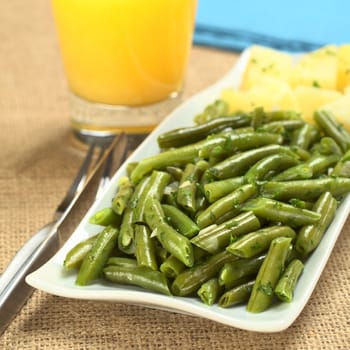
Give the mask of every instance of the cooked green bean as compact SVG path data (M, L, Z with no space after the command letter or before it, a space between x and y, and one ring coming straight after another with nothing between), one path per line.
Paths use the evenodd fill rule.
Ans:
M170 174L174 179L176 181L180 181L181 178L183 174L183 169L179 168L181 167L172 166L168 166L167 168L166 166L166 172Z
M247 170L254 164L261 159L270 155L275 154L286 154L292 157L297 157L293 151L287 147L273 144L271 145L265 146L243 152L229 157L223 161L208 169L212 176L218 179L223 179L238 176L244 175Z
M294 157L289 156L285 154L274 154L263 158L257 162L248 170L244 176L245 182L253 184L260 181L267 180L268 175L270 176L275 173L298 164L298 160Z
M118 230L112 226L108 226L102 231L98 235L91 248L84 258L79 270L76 280L77 285L83 286L88 284L100 276L102 272L103 268L109 257L111 252L115 248L118 234Z
M272 241L266 257L260 268L250 296L248 301L247 308L249 312L257 313L266 310L272 303L274 295L274 290L282 273L291 243L292 238L282 237L278 237Z
M310 210L297 208L289 204L271 199L262 197L258 197L247 202L242 206L242 211L252 211L259 219L260 217L273 222L279 222L283 223L292 227L301 226L311 224L317 222L320 218L320 214Z
M339 197L344 195L350 191L350 179L342 177L325 177L314 179L298 180L281 182L271 181L261 185L260 191L263 196L279 200L286 201L292 198L297 198L303 200L313 200L318 198L323 193L327 191L331 193L334 197Z
M265 227L259 230L249 233L245 235L241 238L229 245L226 250L233 254L242 258L250 258L262 253L263 252L268 249L273 239L280 237L289 237L295 240L296 234L294 230L288 226L281 226L278 225L274 226Z
M182 211L175 207L170 205L162 204L162 208L166 217L169 219L170 224L176 228L181 234L188 238L192 238L194 236L199 232L199 228L195 222L189 217L184 213Z
M333 154L338 155L340 158L343 154L343 151L334 139L326 136L321 138L320 141L312 146L311 151L312 152L316 154L330 155Z
M219 136L217 137L210 137L204 140L188 145L173 149L147 157L141 160L137 165L133 171L130 176L132 183L137 183L147 174L155 170L159 170L164 169L168 166L179 165L185 165L188 163L193 163L197 160L200 150L205 147L209 147L218 143L218 139L220 142L223 138Z
M308 164L306 163L302 163L295 166L289 168L274 176L269 180L274 181L283 181L298 180L302 180L312 178L313 174L312 170Z
M172 227L165 222L165 216L160 203L156 198L149 197L146 202L145 217L146 221L149 226L153 231L153 233L158 239L161 244L166 250L177 258L187 266L192 266L194 262L193 248L191 243L186 237L179 233Z
M224 251L217 254L211 256L205 261L190 268L185 270L177 276L173 283L171 287L173 294L179 296L183 296L190 295L196 292L201 285L208 280L216 276L216 275L225 263L236 260L238 258L227 252Z
M118 237L118 246L119 250L127 254L133 254L135 250L134 239L134 210L137 205L139 198L145 190L150 180L150 177L144 177L137 185L134 192L129 200L129 204L123 213L122 220Z
M151 268L153 270L157 270L158 266L156 257L155 246L153 239L151 238L151 234L148 228L144 225L136 224L135 227L135 253L137 262L139 266L143 266Z
M217 278L213 278L203 283L197 292L198 295L204 304L209 305L213 305L216 301L221 295L223 291L223 287L219 285L218 280Z
M239 187L244 184L244 180L243 175L239 177L230 178L223 180L215 181L208 183L204 184L204 192L207 199L209 203L212 203L228 194Z
M350 150L346 152L337 163L331 173L332 176L346 177L350 177Z
M137 260L133 258L120 257L118 256L116 257L114 256L107 259L106 266L111 265L131 267L136 267L137 265Z
M195 116L194 119L195 123L200 124L207 122L218 117L227 115L228 111L228 104L224 101L220 99L219 99L217 100L216 100L212 103L206 106L206 107L203 112Z
M234 210L232 214L237 215L240 211L240 206L247 200L253 196L257 194L257 187L252 184L247 184L238 188L226 196L221 198L212 204L206 209L198 215L197 219L197 223L200 228L205 227L216 222L217 219L224 215L231 210Z
M286 131L293 131L302 127L306 124L305 123L304 121L300 119L288 119L290 120L285 119L287 120L272 121L263 125L258 129L264 131L269 131L281 127Z
M312 210L316 212L321 216L320 220L316 223L302 227L299 232L297 237L296 246L296 250L302 254L307 255L311 253L317 247L321 240L326 230L334 218L337 207L337 202L332 196L330 192L324 192L316 202Z
M234 154L235 152L248 150L254 148L272 144L282 144L284 138L279 134L275 133L263 132L253 132L237 133L233 132L226 135L219 136L215 136L216 142L209 143L205 145L200 149L199 154L200 158L207 158L211 156L219 157L220 156L228 156Z
M171 255L165 260L164 260L160 266L160 271L164 273L167 277L172 278L176 278L180 273L186 269L186 266L178 259L175 256Z
M189 162L186 166L184 170L183 175L180 181L179 187L177 191L176 199L178 204L188 211L192 213L196 213L196 202L197 184L201 176L207 167L207 162L200 161L195 165Z
M133 285L140 286L140 287L167 295L171 295L168 285L167 277L161 272L153 270L147 267L141 266L132 267L120 266L115 266L111 265L104 268L103 272L106 279L112 282Z
M231 263L226 263L220 271L219 273L218 280L219 284L225 287L226 290L230 289L237 285L237 281L241 280L243 278L253 275L257 273L265 258L266 254L261 255L250 258L243 258L235 261Z
M142 192L139 193L139 198L136 206L134 209L134 223L145 223L144 215L146 199L150 197L153 197L160 201L164 192L165 187L166 187L170 180L170 175L166 172L154 170L151 175L148 184L144 187Z
M189 144L203 139L209 135L216 133L225 129L229 127L234 128L246 126L250 124L251 118L245 115L235 115L233 116L225 117L221 117L214 119L202 124L183 128L173 129L158 136L157 140L158 144L161 148L177 147Z
M75 268L79 268L82 262L87 254L91 249L98 235L95 235L77 244L71 249L68 252L65 257L64 263L63 264L65 268L65 269L69 270Z
M309 149L309 148L313 143L317 141L320 136L320 132L319 131L314 125L309 124L305 124L293 132L292 138L290 144L294 146L297 146L303 149Z
M225 248L230 242L231 237L238 237L252 231L254 231L260 228L260 223L256 216L250 212L240 214L234 218L220 225L213 229L203 230L196 236L191 239L191 242L195 245L208 252L212 254L216 253Z
M115 213L115 211L111 208L103 208L95 213L94 215L90 217L89 222L90 223L95 225L108 226L110 225L114 227L119 227L121 222L121 216Z
M338 123L334 116L331 112L323 110L317 110L314 114L314 119L321 130L323 130L325 134L329 136L335 140L344 153L350 148L350 135L340 123Z
M134 190L134 188L129 179L129 178L124 176L119 179L118 184L118 189L116 194L112 201L112 208L116 214L121 215L125 209L128 204L129 201Z
M274 291L275 295L281 300L285 302L291 302L293 298L294 291L297 281L301 274L304 268L304 264L298 259L294 259L293 261L289 263L280 279L277 284Z
M255 280L252 280L235 287L230 290L229 290L223 294L220 298L218 302L218 305L225 308L233 306L244 302L248 300L251 294L253 287L255 283Z

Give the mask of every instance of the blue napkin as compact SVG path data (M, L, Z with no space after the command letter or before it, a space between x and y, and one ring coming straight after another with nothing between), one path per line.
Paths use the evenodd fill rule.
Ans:
M287 1L279 0L245 0L241 1L233 0L198 0L198 6L194 38L194 44L216 47L236 51L240 51L254 44L259 44L290 52L298 52L312 50L327 44L341 44L350 42L350 0L291 0Z

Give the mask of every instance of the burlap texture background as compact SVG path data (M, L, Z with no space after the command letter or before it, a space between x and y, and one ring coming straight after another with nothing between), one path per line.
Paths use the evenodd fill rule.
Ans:
M83 156L83 150L72 143L69 131L67 89L61 64L48 0L3 0L0 5L0 271L2 271L16 251L32 233L50 219L54 209L64 194ZM0 349L233 349L350 349L350 343L350 252L350 223L347 222L321 278L308 304L296 322L286 331L276 334L264 334L242 331L202 319L129 305L74 300L62 298L36 291L17 317L0 338ZM193 48L185 93L187 97L218 79L230 68L237 58L236 54L200 48Z

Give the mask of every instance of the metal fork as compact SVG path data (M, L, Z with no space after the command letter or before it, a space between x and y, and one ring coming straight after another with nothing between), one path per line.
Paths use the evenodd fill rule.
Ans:
M64 213L69 207L75 197L81 190L85 182L92 164L93 164L93 156L95 151L98 146L97 142L91 143L84 159L74 179L64 197L55 210L52 221L51 221L36 232L17 252L10 262L0 278L0 295L13 276L27 260L28 258L35 250L53 228L56 223L60 221ZM103 142L100 149L100 153L93 167L95 166L105 151L108 143ZM105 164L107 167L107 162L111 162L111 158L109 156Z
M97 175L101 175L100 182L105 184L109 174L107 174L111 169L111 164L113 160L113 153L118 158L116 162L119 166L124 159L126 153L127 143L127 139L125 134L120 134L105 149L101 149L98 161L88 173L88 169L91 164L92 154L97 145L92 145L79 171L65 197L56 210L54 220L38 232L30 241L33 245L26 244L16 255L3 274L0 280L0 313L2 317L0 319L0 336L5 329L33 292L33 288L25 283L25 277L44 263L57 251L59 244L59 232L62 224L69 215L76 205L81 204L84 199L84 194L88 193L92 189L92 185ZM102 169L102 175L99 173ZM83 186L80 185L84 182Z

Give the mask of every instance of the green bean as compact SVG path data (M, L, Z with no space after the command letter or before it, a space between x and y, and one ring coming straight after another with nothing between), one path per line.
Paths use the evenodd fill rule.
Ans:
M300 119L289 119L291 120L286 120L272 121L261 126L258 130L267 131L269 131L281 127L286 131L293 131L302 127L306 124L305 123L304 121Z
M307 165L309 166L312 171L313 175L313 177L315 177L321 174L326 173L328 169L338 162L339 158L339 155L335 154L330 154L332 155L316 155L312 157L307 161Z
M304 268L304 264L298 259L294 259L293 261L289 263L280 279L277 284L274 291L275 295L281 300L285 302L291 302L293 298L294 291L297 281L301 274Z
M346 177L350 177L350 150L346 152L337 163L331 173L332 176Z
M84 258L79 270L76 280L77 285L83 286L88 284L100 276L102 272L103 268L116 244L118 234L118 230L112 226L108 226L102 231L98 235L91 248Z
M266 254L261 255L250 258L246 258L237 260L231 263L226 263L220 271L219 273L218 280L219 284L225 287L226 290L230 289L237 285L237 281L239 281L243 278L249 277L257 273L265 258Z
M134 267L118 266L113 266L111 265L104 268L103 272L106 279L112 282L139 286L140 287L157 292L167 295L171 295L168 285L167 279L165 275L161 272L153 270L147 267L141 266Z
M113 209L111 208L103 208L95 213L94 215L90 217L89 222L90 223L95 225L108 226L110 225L114 227L119 227L121 222L121 216L115 213Z
M231 236L238 237L252 231L256 230L260 227L260 223L256 216L250 212L240 214L234 218L220 225L215 228L206 230L202 230L198 235L192 238L191 242L195 245L208 252L212 254L216 253L225 248L230 242Z
M262 253L263 252L268 249L273 239L280 237L289 237L295 240L296 234L294 230L288 226L281 226L277 225L263 228L254 232L251 232L229 245L226 250L233 254L242 258L250 258Z
M170 180L170 175L166 172L154 170L151 175L148 184L143 188L142 193L140 190L139 196L136 207L134 209L134 223L145 223L144 215L146 198L153 197L160 201L164 192L165 187L166 187Z
M166 250L177 258L187 266L192 266L194 262L193 248L191 243L186 237L179 233L173 228L165 222L165 216L160 203L156 198L149 197L146 202L145 217L146 221L149 226L153 231L153 233L158 239L161 244Z
M250 296L248 301L247 308L249 312L257 313L266 310L272 303L274 295L274 291L284 267L292 239L285 237L278 237L272 241L266 257L260 268Z
M155 245L153 239L151 238L151 234L148 228L144 225L136 224L135 227L135 253L137 262L139 266L143 266L151 268L153 271L158 269L157 259L156 261Z
M120 257L118 256L116 257L114 256L107 259L106 266L111 265L121 266L128 267L136 267L137 265L137 260L133 258Z
M128 162L127 165L127 175L130 176L132 172L135 168L137 166L138 162Z
M264 132L247 132L238 134L233 132L231 133L220 137L218 136L215 137L216 142L209 143L205 145L200 149L199 154L200 158L207 158L210 156L220 157L223 156L228 156L234 154L235 152L248 150L254 148L272 144L282 144L283 138L280 134Z
M307 150L316 140L320 137L320 133L318 129L314 126L310 124L305 124L293 132L292 138L290 144Z
M183 174L183 170L179 167L173 166L167 166L166 168L166 172L170 174L174 179L176 181L180 181L181 178Z
M238 176L244 175L247 170L254 164L261 159L270 155L275 154L286 154L292 157L297 157L293 151L287 147L274 144L246 151L232 156L210 168L208 170L212 175L214 177L218 179L223 179Z
M216 144L223 139L218 135L217 137L208 137L207 139L188 145L173 149L147 157L141 160L137 165L133 171L130 176L132 183L137 183L147 174L155 170L159 170L164 169L168 166L179 165L185 165L188 163L193 163L197 160L200 150L205 147L209 147Z
M189 144L203 139L209 135L214 134L225 129L229 127L234 128L246 126L250 124L251 118L245 115L235 115L233 116L225 117L221 117L214 119L202 124L188 127L173 129L158 136L157 140L159 147L164 148L177 147Z
M297 119L302 120L300 113L292 110L273 110L275 111L271 111L265 112L265 123L275 121L288 120Z
M209 280L205 282L204 282L198 290L197 293L203 303L207 305L213 305L220 296L222 294L223 290L222 286L219 285L218 280L217 278L213 278Z
M259 197L254 199L250 200L242 206L242 211L251 211L259 218L261 217L273 222L279 222L283 223L292 227L301 226L311 224L317 222L320 218L320 214L310 210L297 208L289 204L271 199L262 197Z
M130 181L128 177L121 177L118 182L118 190L115 196L112 201L112 208L115 213L119 215L121 215L125 209L128 204L129 201L134 190L134 188Z
M176 228L181 234L188 238L192 238L194 236L199 232L199 228L195 222L184 213L182 211L175 207L170 205L163 204L162 207L164 213L169 220L170 224Z
M119 250L127 254L132 254L135 252L134 237L134 210L137 205L139 198L145 190L150 180L150 177L144 177L137 185L134 192L129 200L129 204L123 213L122 220L118 237L118 246Z
M300 180L312 178L313 174L312 170L308 164L306 163L302 163L295 166L293 166L283 171L276 175L271 178L271 181L281 181Z
M239 187L244 184L244 180L243 176L239 176L241 177L228 178L228 179L211 182L204 185L204 192L207 199L210 204L230 193Z
M195 213L196 209L196 195L197 187L196 183L198 182L200 177L205 170L207 166L207 162L200 161L195 165L191 163L187 164L184 170L182 178L181 178L176 198L177 198L177 203L185 209L191 213Z
M91 249L98 235L95 235L77 244L71 249L68 252L65 257L64 263L63 264L66 270L69 270L75 268L79 268L82 262L87 254Z
M226 262L234 261L238 258L227 252L224 251L217 254L211 256L205 261L190 268L185 270L177 276L173 283L171 287L173 294L179 296L183 296L190 295L196 292L201 285L208 280L216 276L219 271Z
M257 187L252 184L247 184L238 188L229 194L221 198L212 204L206 209L198 215L197 219L197 223L200 228L205 227L216 222L217 219L224 215L231 210L233 210L232 214L237 215L240 210L240 206L247 200L253 196L257 194Z
M186 266L178 259L175 256L171 255L165 260L164 260L160 266L160 271L164 273L168 278L176 278L180 273L186 269Z
M253 287L255 283L255 280L252 280L238 286L235 286L233 289L229 290L222 295L219 300L218 303L219 306L225 308L233 306L244 302L248 300L251 294Z
M312 148L311 149L312 152L316 154L330 155L334 154L339 156L340 158L343 154L343 151L333 138L329 137L322 137L319 143L314 144Z
M332 221L335 215L337 207L337 202L332 196L330 192L324 192L319 198L316 202L313 208L313 211L318 212L321 217L317 223L310 225L305 226L301 228L298 234L296 242L296 250L305 256L311 253L317 247L321 240L325 232Z
M266 180L268 175L272 174L284 169L289 168L298 164L298 160L294 157L289 156L285 154L274 154L263 158L257 162L248 170L244 176L245 182L253 184L260 181Z
M207 105L203 112L195 116L194 119L195 123L200 124L207 122L212 119L214 119L221 116L227 115L228 111L228 104L224 101L220 99L214 101L214 103Z
M323 177L323 178L300 180L280 182L271 181L261 185L260 192L263 196L280 200L286 201L292 198L297 198L303 200L313 200L318 198L323 192L329 191L335 197L339 197L344 195L350 191L350 179L342 177Z
M335 140L344 153L350 148L350 136L343 126L339 123L337 121L332 113L328 111L322 110L317 110L314 114L314 119L321 130L323 130L326 135L329 136Z

